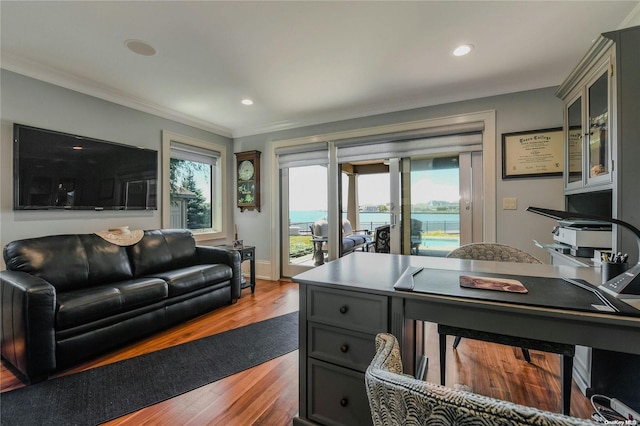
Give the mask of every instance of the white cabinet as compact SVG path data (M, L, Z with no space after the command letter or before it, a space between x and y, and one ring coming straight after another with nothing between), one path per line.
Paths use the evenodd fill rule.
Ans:
M564 179L566 194L596 190L611 189L613 182L613 147L615 143L615 131L611 131L615 124L615 51L612 40L603 38L583 61L567 81L571 83L562 86L557 94L565 101L564 114L565 168Z

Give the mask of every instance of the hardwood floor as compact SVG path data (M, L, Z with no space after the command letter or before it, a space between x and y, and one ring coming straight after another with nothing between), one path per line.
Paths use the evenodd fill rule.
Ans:
M182 395L111 421L106 425L138 425L142 424L165 425L250 425L290 425L298 410L298 350ZM258 280L254 295L247 289L242 290L242 297L235 304L218 309L210 313L88 362L57 375L61 376L89 369L200 338L298 310L298 286L294 283L283 281L275 282ZM4 392L24 385L3 364L0 370L0 391Z
M174 398L111 421L106 425L136 425L143 424L166 425L180 424L203 425L291 425L292 419L298 412L298 350L286 355ZM525 362L519 349L464 339L456 351L448 349L447 370L447 384L463 383L478 393L558 412L560 408L559 356L531 350L532 364ZM59 374L65 375L118 361L298 310L298 284L285 281L257 281L255 295L245 288L238 303L220 309ZM435 325L427 324L427 335L429 363L427 380L439 383L438 339ZM571 406L572 414L579 417L589 418L592 410L588 399L582 395L574 383ZM3 364L0 370L0 391L4 392L24 385Z
M469 339L463 339L456 350L452 349L454 337L447 336L446 385L463 384L469 386L475 393L555 412L561 412L560 355L530 350L531 363L526 362L519 348L490 343ZM426 379L431 382L440 383L438 343L438 336L436 324L427 324L426 331L427 352L429 361ZM589 419L594 410L588 398L583 395L574 380L572 384L571 401L571 415Z

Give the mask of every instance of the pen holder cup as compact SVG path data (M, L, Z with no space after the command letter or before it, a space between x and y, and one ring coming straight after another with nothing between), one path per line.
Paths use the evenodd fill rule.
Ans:
M601 269L602 283L604 283L628 270L628 263L626 262L623 263L619 262L602 262Z

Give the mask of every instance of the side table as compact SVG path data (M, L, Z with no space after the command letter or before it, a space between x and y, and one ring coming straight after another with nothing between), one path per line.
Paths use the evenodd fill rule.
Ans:
M255 289L256 280L255 279L255 246L244 246L241 248L235 248L231 245L222 245L222 247L233 249L239 252L241 256L241 262L250 261L250 280L248 281L242 278L242 283L241 288L243 289L251 286L251 293L254 293Z

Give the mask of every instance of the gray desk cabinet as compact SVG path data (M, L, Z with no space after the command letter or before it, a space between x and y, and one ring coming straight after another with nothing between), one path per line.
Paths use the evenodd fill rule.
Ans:
M356 252L300 274L294 278L300 285L299 416L293 420L293 425L369 425L371 421L363 374L374 355L374 336L380 332L390 332L398 339L401 349L404 373L414 374L424 353L422 321L503 334L640 355L640 316L634 311L632 315L603 313L594 309L572 309L578 299L583 303L595 303L598 299L586 302L584 290L566 284L557 277L569 277L595 280L592 268L580 268L539 264L523 264ZM529 295L555 294L541 305L506 302L500 292L484 292L481 298L474 296L476 290L460 288L458 280L459 273L516 275L530 284ZM415 278L417 285L429 292L395 291L392 286L409 266L421 266L426 269Z
M364 373L375 353L375 334L389 330L388 297L351 291L305 285L300 286L301 325L300 349L304 348L304 355L301 354L300 376L301 384L300 388L301 396L300 417L321 425L366 425L371 424L370 412L364 382ZM293 424L307 424L302 419L296 419Z

